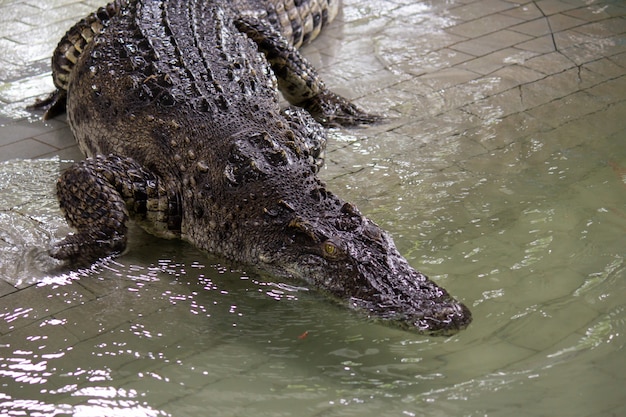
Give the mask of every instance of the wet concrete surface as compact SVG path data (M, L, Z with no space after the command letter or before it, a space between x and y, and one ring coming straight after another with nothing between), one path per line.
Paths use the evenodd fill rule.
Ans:
M569 403L568 415L622 415L626 409L615 387L623 387L623 294L625 212L623 201L626 165L626 4L622 1L541 0L533 1L477 0L421 1L349 1L335 23L303 53L316 65L329 87L370 111L386 116L386 122L372 127L332 130L323 176L335 192L352 201L392 233L404 255L473 308L476 323L451 343L432 341L432 362L421 362L419 371L450 377L456 384L420 395L395 387L360 408L354 400L349 410L373 415L391 409L402 412L379 398L401 396L405 404L433 405L433 415L494 415L519 415L521 409L534 416L568 406L568 399L556 400L563 389L577 392ZM47 175L41 203L0 208L3 215L12 215L12 230L36 230L39 241L65 233L59 212L50 217L47 208L53 206L54 171L62 168L60 161L81 159L64 116L45 122L24 107L53 89L48 60L59 38L75 21L103 4L97 1L4 1L0 1L0 157L28 176L23 159L44 158L32 166ZM114 309L139 281L82 277L79 285L37 285L47 278L20 264L13 245L3 244L6 256L17 256L0 283L0 346L28 346L33 329L46 334L51 355L66 345L97 358L94 343L113 345L119 328L128 325L127 310ZM204 402L208 392L223 395L243 386L251 392L263 390L263 381L255 388L244 384L262 368L271 374L273 366L261 350L239 344L221 345L202 339L213 350L209 357L241 357L241 375L211 385L198 377L199 387L178 397L166 385L152 403L170 410ZM149 283L141 300L126 301L138 312L154 319L136 322L159 331L160 309L173 305L164 288ZM552 374L547 370L588 349L590 357L571 364L567 371ZM128 267L110 266L120 276L154 271L134 264L132 255ZM502 399L494 393L509 380L515 380L518 397ZM128 376L134 368L118 356L106 364ZM13 188L3 186L3 192L14 195L27 178L9 174ZM452 401L465 396L479 404L471 412ZM149 245L175 252L173 244L150 240ZM0 375L11 381L7 362L0 362ZM400 338L379 329L375 340ZM346 415L326 403L326 415ZM303 415L320 415L315 406L301 410ZM398 366L393 350L383 359ZM230 399L231 411L247 402ZM84 317L104 317L93 327ZM39 251L27 258L38 267ZM190 358L206 359L199 347ZM179 305L180 323L190 320ZM528 382L540 375L537 391ZM407 354L400 342L390 348ZM154 273L167 276L168 264ZM181 370L169 364L164 367L174 374ZM172 330L172 343L183 337ZM418 412L406 405L405 415ZM560 391L562 381L573 382ZM321 306L317 313L331 315Z

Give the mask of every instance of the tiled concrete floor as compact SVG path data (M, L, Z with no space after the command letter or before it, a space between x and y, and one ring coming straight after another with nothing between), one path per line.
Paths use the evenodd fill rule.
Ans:
M538 1L460 0L441 2L399 1L375 3L346 2L343 14L325 36L305 50L334 89L352 97L375 111L423 118L458 109L485 119L515 115L536 115L548 110L567 109L562 119L580 117L596 111L623 100L626 59L624 36L626 5L618 1L542 0ZM42 2L32 1L4 1L0 7L0 104L0 160L60 155L64 158L80 158L63 116L45 123L38 121L38 114L25 111L24 106L52 89L49 73L49 57L58 40L71 24L100 5L99 0ZM585 95L585 105L575 114L561 102ZM433 109L432 95L435 91L446 107ZM495 105L503 109L496 115L486 114L482 111ZM403 126L387 125L388 130L404 131Z
M521 155L534 155L534 146L551 150L572 148L594 137L610 137L626 130L626 4L622 1L542 0L348 1L336 23L317 41L304 50L334 90L357 101L363 108L389 116L387 124L345 133L348 139L331 145L329 175L336 176L361 170L342 156L342 146L358 157L360 139L382 136L387 142L372 156L382 161L403 153L419 151L423 160L430 160L430 169L445 170L452 165L475 172L514 169L513 160ZM53 88L49 76L49 57L59 38L74 21L103 4L99 0L71 1L1 0L0 6L0 160L59 156L63 159L81 158L64 117L43 123L37 114L24 111L24 107ZM98 309L117 284L85 280L78 286L74 286L62 301L49 302L60 290L54 287L16 286L0 280L3 315L0 321L0 336L18 332L31 324L69 318L68 330L55 333L50 345L74 344L124 323L124 317L102 329L89 328L80 317ZM522 358L533 353L521 341L507 346ZM580 323L588 323L598 313L589 307ZM551 143L540 143L542 138L557 130L559 135L550 135ZM623 410L623 406L608 404L605 411ZM39 310L22 310L21 305L40 306ZM141 306L157 309L159 304ZM379 188L371 184L372 195Z

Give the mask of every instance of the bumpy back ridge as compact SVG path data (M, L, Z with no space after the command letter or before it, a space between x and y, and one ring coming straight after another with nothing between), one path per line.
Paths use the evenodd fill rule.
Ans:
M296 48L311 41L318 36L323 26L335 18L339 9L339 0L233 0L231 4L241 13L247 13L264 16ZM133 0L114 0L78 22L66 32L53 53L52 62L53 80L56 87L60 90L67 90L70 74L80 55L88 43L92 41L93 37L101 32L110 19L120 14Z

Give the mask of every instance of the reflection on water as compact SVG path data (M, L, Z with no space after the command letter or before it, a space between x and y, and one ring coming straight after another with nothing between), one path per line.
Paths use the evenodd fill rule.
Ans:
M279 282L225 264L182 243L155 239L132 227L130 251L118 259L106 261L86 270L64 271L59 265L43 260L48 243L66 227L55 205L52 189L60 161L14 161L3 166L1 175L19 177L20 189L3 194L2 212L13 220L3 222L3 280L23 289L19 294L5 290L0 318L0 407L4 414L157 416L164 415L275 415L282 410L297 410L307 415L378 415L384 412L396 415L479 415L499 407L525 410L524 415L540 415L556 406L569 416L595 409L594 397L616 402L619 398L625 322L624 196L620 162L602 163L602 158L584 163L585 148L568 153L567 158L559 151L523 175L502 175L486 180L488 172L447 171L426 173L418 185L406 176L400 200L386 200L390 207L377 207L376 216L399 236L397 241L411 260L473 307L475 322L466 331L449 338L428 338L373 323L292 282ZM439 192L436 201L453 201L445 212L423 199L423 189L429 185ZM43 258L16 280L17 265L25 265L34 250ZM349 193L362 187L359 177L336 177L339 189L343 180ZM612 161L626 161L623 151L606 145ZM578 401L558 400L574 388ZM423 213L401 208L419 206ZM364 211L374 209L363 199Z
M19 288L33 284L42 278L57 265L47 254L45 249L53 239L62 236L63 231L69 231L59 212L58 203L54 195L55 180L62 164L57 158L50 160L17 160L5 162L0 165L0 236L0 276L9 283Z
M183 243L156 239L131 226L129 249L122 257L73 272L48 257L46 248L69 231L54 199L54 182L66 163L57 160L11 161L0 165L0 416L62 416L268 416L289 415L312 416L598 416L624 414L624 334L626 330L626 138L623 52L617 51L622 34L600 39L605 21L561 32L554 39L562 50L540 53L524 47L508 47L477 59L459 50L467 34L454 26L480 3L362 2L347 5L339 25L320 60L331 62L324 74L379 111L389 113L388 123L363 129L332 130L324 177L333 191L350 201L391 233L408 260L471 307L475 320L467 330L448 338L424 337L372 322L296 282L279 281L204 254ZM619 15L618 2L607 1L559 14L553 25L589 18L610 19L604 13ZM16 99L43 88L50 78L41 74L2 86L3 100ZM544 21L534 2L493 15L509 25L538 11L534 25ZM3 115L24 114L22 102L3 107ZM545 7L574 7L576 2L537 2ZM610 21L616 34L623 33L621 17ZM483 31L484 27L472 20L465 30ZM514 8L513 3L495 1L490 6ZM512 32L525 33L523 24Z

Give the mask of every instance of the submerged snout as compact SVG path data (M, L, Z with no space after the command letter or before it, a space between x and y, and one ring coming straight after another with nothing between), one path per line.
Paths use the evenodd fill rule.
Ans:
M472 319L470 310L463 304L451 299L448 305L440 306L434 309L430 312L426 312L417 317L407 317L408 321L420 332L438 335L448 335L454 333L467 327Z
M371 318L385 321L408 330L413 330L421 333L435 335L449 335L465 328L472 322L472 316L470 310L462 303L456 300L444 289L419 272L407 266L401 274L388 275L382 280L375 283L376 291L362 297L352 297L351 302L352 306L360 310L364 310ZM387 285L380 285L383 281Z
M352 306L367 313L372 318L381 320L408 330L413 330L421 333L433 335L450 335L466 328L472 321L471 311L463 304L448 296L446 300L418 300L414 299L405 303L400 300L394 300L398 302L389 303L370 301L354 298L352 300Z
M449 295L447 291L413 268L397 249L390 235L373 222L362 216L353 205L338 200L332 206L341 208L334 214L307 220L296 215L287 223L287 230L291 233L280 249L263 257L266 268L291 277L302 279L315 287L344 301L373 318L422 333L433 334L451 334L468 326L472 319L469 309ZM319 212L328 213L328 201ZM327 198L331 193L325 192Z

